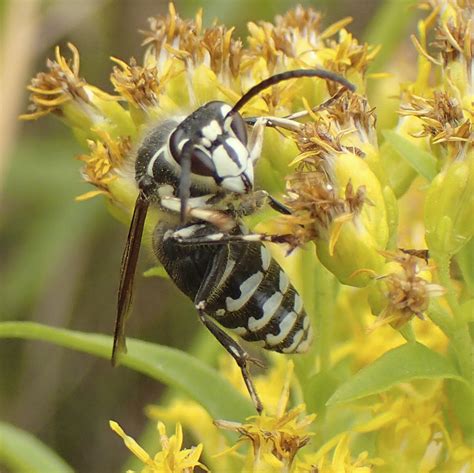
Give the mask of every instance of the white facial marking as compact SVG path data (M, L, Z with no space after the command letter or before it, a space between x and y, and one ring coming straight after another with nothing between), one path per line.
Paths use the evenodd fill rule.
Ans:
M226 298L226 306L228 311L236 311L242 308L248 301L252 296L260 284L263 279L263 273L259 271L251 276L243 282L240 286L240 295L237 299L233 299L229 297Z
M220 114L221 112L222 117L225 117L230 111L232 107L227 104L222 104L220 110Z
M241 172L241 165L237 165L231 158L228 154L223 145L218 145L215 149L212 154L212 159L214 163L217 173L220 177L229 176L238 176Z
M303 307L303 305L301 297L296 293L295 292L294 303L294 309L296 313L300 313L302 311Z
M289 287L289 279L287 275L284 271L280 271L279 276L279 289L282 294L285 294Z
M206 148L210 148L212 144L212 143L209 139L205 138L201 138L200 143Z
M258 319L251 317L248 320L248 327L250 331L254 332L259 330L263 328L272 318L279 307L283 298L282 293L276 292L262 305L263 315L262 317Z
M246 146L237 138L233 136L226 137L226 144L232 148L237 155L239 161L242 167L247 164L247 162L249 159L249 152Z
M245 193L245 187L244 183L241 178L242 177L228 177L223 179L220 186L230 191L232 191L240 194Z
M271 261L271 257L270 253L266 247L262 245L261 248L260 253L261 251L262 269L265 271L267 271L270 265Z
M222 129L218 122L216 120L212 120L208 125L204 126L201 130L203 136L207 139L212 142L220 135L223 133Z
M290 346L286 347L281 350L285 353L293 353L301 341L304 335L304 330L299 330L299 331L295 333L293 337L293 341Z
M279 325L279 332L277 335L269 334L265 337L268 344L273 345L277 345L283 341L288 336L296 321L298 316L295 312L289 312L281 321Z

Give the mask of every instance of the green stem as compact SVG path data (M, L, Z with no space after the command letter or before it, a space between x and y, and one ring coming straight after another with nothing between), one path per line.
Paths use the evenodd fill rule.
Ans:
M315 303L313 309L316 314L318 324L317 327L317 338L320 366L320 371L328 371L331 366L331 352L333 333L335 304L334 303L336 297L335 293L337 288L334 276L317 260L314 284Z
M449 255L445 254L437 253L432 252L432 258L436 261L438 277L441 284L446 290L445 296L448 303L452 311L455 318L459 319L462 318L459 304L457 299L455 290L451 280L450 273L450 259Z
M415 343L416 341L416 336L413 329L411 322L408 322L407 324L402 327L399 331L399 332L408 343Z
M448 338L452 338L454 333L454 326L452 318L446 310L435 300L431 300L429 308L427 313L432 322L436 324Z
M336 282L334 277L318 260L314 246L311 244L298 252L299 261L297 263L298 271L295 275L294 280L295 285L300 291L304 301L305 309L311 320L315 334L315 339L309 352L303 357L299 356L294 359L297 376L302 382L314 374L314 359L318 355L320 364L318 368L322 371L330 369L331 361L330 357L332 341Z

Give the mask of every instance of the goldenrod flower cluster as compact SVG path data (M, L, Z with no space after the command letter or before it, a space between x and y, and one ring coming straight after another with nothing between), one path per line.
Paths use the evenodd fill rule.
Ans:
M264 414L246 419L214 419L196 402L177 396L167 405L149 408L150 415L175 426L175 435L168 439L163 423L158 425L162 448L156 455L148 454L115 423L110 424L144 465L144 472L189 472L198 467L212 471L358 473L373 471L468 472L474 468L472 441L474 437L472 331L474 304L474 164L473 9L468 0L432 0L418 4L424 15L411 42L417 55L416 80L401 79L396 125L388 130L378 129L377 110L367 97L369 66L380 48L360 42L346 29L350 18L325 27L319 12L298 6L270 22L249 22L246 42L237 38L233 29L217 23L206 29L200 10L193 20L183 20L170 3L168 15L151 18L144 34L144 60L115 58L110 80L116 93L112 96L87 83L80 75L78 50L70 44L71 61L57 49L54 60L30 82L31 104L26 120L53 114L63 121L86 148L81 157L83 178L96 188L78 199L102 195L121 219L131 214L137 190L130 167L136 147L148 129L171 115L184 116L212 99L234 103L252 86L275 73L302 68L324 68L342 75L356 86L355 94L321 80L307 78L277 84L250 101L241 112L245 116L285 117L293 125L283 130L269 127L265 132L263 152L256 171L258 186L284 199L292 214L258 222L259 227L293 235L292 257L284 258L275 248L275 255L293 278L318 333L311 352L289 363L279 355L269 357L271 368L255 380L264 405ZM235 367L225 362L221 375L245 393ZM183 448L183 428L189 435L188 444L197 447ZM380 86L387 98L395 93Z

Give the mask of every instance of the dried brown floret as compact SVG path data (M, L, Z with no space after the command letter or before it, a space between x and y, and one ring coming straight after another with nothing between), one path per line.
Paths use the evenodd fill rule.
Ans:
M129 65L118 59L112 58L119 65L114 67L111 77L111 81L116 91L130 103L144 109L151 106L157 105L161 87L158 77L158 71L156 65L146 66L139 66L134 58L131 58Z

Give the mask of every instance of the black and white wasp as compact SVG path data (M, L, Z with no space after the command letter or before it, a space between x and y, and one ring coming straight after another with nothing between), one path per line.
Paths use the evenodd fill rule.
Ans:
M241 219L267 203L282 213L289 213L288 209L263 191L254 191L254 168L261 152L264 126L276 126L265 119L244 119L239 111L249 100L270 86L289 79L303 77L316 77L338 83L345 89L354 90L353 85L338 75L321 69L299 69L274 75L254 86L233 106L221 101L208 102L185 118L171 118L159 124L146 136L137 153L135 165L135 178L139 191L122 260L112 360L116 364L118 354L125 349L124 325L131 303L133 282L147 210L151 204L160 210L160 218L153 235L153 252L178 288L193 301L201 321L237 362L257 411L261 413L262 407L248 371L249 356L225 330L230 330L245 340L261 343L265 349L288 354L305 352L311 343L312 330L300 297L279 265L262 242L285 242L281 235L250 234Z

